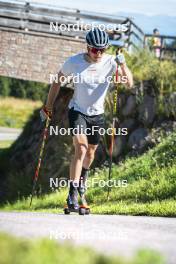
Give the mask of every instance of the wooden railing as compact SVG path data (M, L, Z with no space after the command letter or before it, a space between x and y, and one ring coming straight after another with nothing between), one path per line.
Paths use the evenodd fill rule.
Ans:
M62 35L81 39L85 38L86 30L72 31L64 31L59 29L58 31L53 30L52 32L50 29L50 22L55 22L59 25L65 24L65 25L78 23L85 25L88 23L98 22L106 25L106 24L110 23L114 25L123 23L126 18L121 16L120 18L101 14L93 12L91 13L85 11L81 11L76 9L63 8L55 6L41 4L20 2L10 1L0 1L0 27L12 28L19 29L27 31L40 32L48 34Z
M159 59L171 59L174 61L176 61L176 36L158 35L146 34L145 37L144 42L144 46L149 48L149 49L153 50L154 54L158 49L159 51ZM152 39L156 37L160 39L160 46L156 46L152 45Z
M140 38L139 33L144 33L132 22L131 18L121 17L93 12L81 11L77 9L62 8L57 6L53 6L44 4L31 3L20 1L17 2L12 0L7 2L2 0L0 3L0 28L19 30L23 31L27 34L28 33L35 32L35 34L44 34L57 37L58 36L65 36L81 40L84 40L87 32L83 26L84 30L74 31L67 31L60 30L60 27L58 27L58 31L50 30L50 23L53 22L60 26L60 25L65 24L65 25L78 23L83 25L96 23L99 24L103 24L107 27L107 24L111 24L115 30L108 32L112 45L120 45L124 46L128 49L134 48L139 45L134 42L143 42L142 38ZM119 24L126 24L128 29L126 32L121 32L117 29Z
M109 35L111 44L117 46L124 46L131 54L134 50L150 46L146 41L154 35L145 34L133 21L133 19L126 17L121 17L93 12L81 11L77 9L66 8L44 4L30 3L22 1L17 2L12 0L8 1L0 0L0 29L19 30L27 34L30 33L43 34L47 37L56 37L63 36L76 39L84 42L87 31L86 30L86 25L95 23L104 25L111 24L115 30L111 31L107 31ZM160 53L161 54L160 59L169 58L175 59L176 46L165 44L166 40L170 40L170 43L176 41L176 37L160 35L161 40ZM71 30L61 30L60 27L63 24L67 26L70 24L75 24L77 23L84 26L77 31ZM121 32L117 29L120 24L124 24L128 26L126 32ZM51 30L50 25L51 22L56 23L57 21L58 30ZM152 49L156 49L156 47L149 47Z

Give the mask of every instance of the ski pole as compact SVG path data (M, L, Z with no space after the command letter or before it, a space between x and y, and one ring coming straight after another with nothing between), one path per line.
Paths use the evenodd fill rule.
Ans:
M32 202L33 197L35 190L37 181L39 176L39 172L40 168L43 155L45 145L47 136L48 128L50 122L50 118L48 117L47 117L44 131L43 136L42 143L41 145L39 157L37 166L34 177L33 182L31 197L30 204L30 208L32 204Z
M113 115L112 128L112 132L110 145L109 152L109 168L108 181L110 182L112 170L112 160L114 145L115 128L116 115L117 109L117 104L118 92L118 88L117 83L116 86L116 87L114 95L113 106L114 104L113 111ZM110 190L109 183L108 185L107 200L109 200ZM116 83L118 82L118 67L117 65L116 76Z

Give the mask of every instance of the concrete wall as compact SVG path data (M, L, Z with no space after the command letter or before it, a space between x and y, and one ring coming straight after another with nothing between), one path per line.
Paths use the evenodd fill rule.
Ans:
M50 73L55 74L61 66L65 60L67 58L71 55L84 51L86 46L84 42L79 40L74 39L65 37L47 35L42 33L38 34L33 33L10 30L0 30L0 76L7 76L27 80L49 83L49 77Z

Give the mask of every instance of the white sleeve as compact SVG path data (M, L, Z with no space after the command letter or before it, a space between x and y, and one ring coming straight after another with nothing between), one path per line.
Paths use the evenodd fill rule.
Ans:
M71 75L73 72L73 65L71 57L67 59L62 66L60 70L66 77Z

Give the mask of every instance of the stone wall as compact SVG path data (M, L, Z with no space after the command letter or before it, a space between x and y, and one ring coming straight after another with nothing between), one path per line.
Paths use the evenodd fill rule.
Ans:
M71 55L81 52L85 49L85 45L83 41L68 37L54 36L49 35L40 33L38 34L26 32L7 30L0 30L0 76L5 76L27 80L49 83L50 78L49 77L50 73L54 75L61 66L65 60L67 58Z

